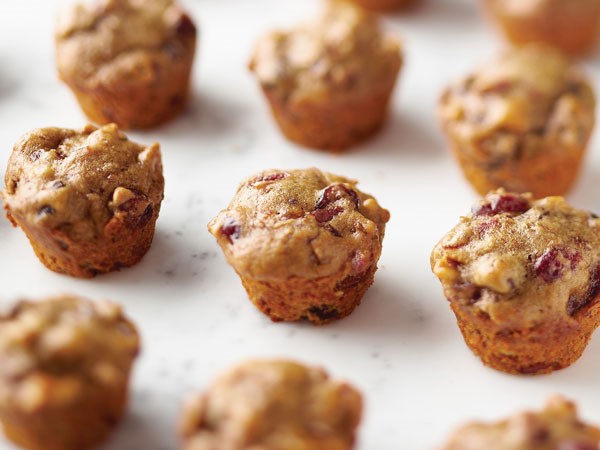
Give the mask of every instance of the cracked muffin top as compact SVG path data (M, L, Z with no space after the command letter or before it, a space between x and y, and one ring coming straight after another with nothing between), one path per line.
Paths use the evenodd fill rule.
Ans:
M586 424L579 419L575 405L561 397L556 396L551 398L544 409L539 412L522 412L507 419L496 423L470 423L458 429L446 445L439 450L591 450L598 450L600 446L600 429Z
M298 277L311 279L331 275L341 271L357 275L366 272L379 258L385 225L389 218L389 212L381 207L373 197L356 189L357 182L312 168L303 170L267 170L242 182L228 208L220 212L209 224L209 229L223 249L228 262L235 268L238 274L264 280Z
M9 216L17 216L31 224L50 229L60 229L75 241L90 240L102 234L104 228L111 218L122 219L132 225L144 225L160 207L164 186L160 148L156 143L146 147L131 141L112 124L99 128L89 125L80 131L60 128L49 128L37 129L25 135L15 146L9 161L5 179L6 189L1 193Z
M143 68L151 61L158 64L170 64L173 58L193 52L196 32L196 28L189 18L173 0L100 0L96 2L83 2L77 3L66 9L59 15L56 32L56 42L58 69L63 79L71 79L82 85L93 85L103 81L109 84L116 83L135 77L135 73L144 74Z
M355 431L360 421L362 406L361 394L348 384L332 380L322 369L308 367L286 360L254 360L241 365L219 378L204 395L190 399L184 410L180 427L185 450L241 450L248 449L291 450L346 450L353 447Z
M26 411L34 411L45 406L58 406L69 403L80 396L91 385L97 384L118 388L126 382L132 360L137 355L140 345L138 333L132 323L126 319L118 305L105 301L95 303L77 297L64 295L37 302L23 301L18 303L7 313L0 315L0 404L10 404Z
M481 157L522 157L545 149L540 147L542 140L548 140L567 148L580 148L584 146L594 125L595 100L592 89L581 72L556 50L540 45L528 45L523 47L506 50L498 59L484 66L445 91L440 102L440 116L445 128L455 134L478 143L482 153Z
M353 97L380 87L387 88L395 79L402 63L402 59L399 42L395 39L384 35L380 27L376 16L348 3L341 1L327 2L324 14L318 19L287 32L277 31L264 36L258 43L250 63L250 69L255 73L264 87L275 92L284 99L291 97L295 100L310 99L341 99L347 97Z
M435 246L431 256L432 269L439 278L449 299L471 307L489 317L494 323L510 327L531 327L547 321L574 321L577 314L598 301L597 295L600 291L600 220L596 215L572 207L561 197L549 197L534 201L529 194L514 194L499 190L490 194Z

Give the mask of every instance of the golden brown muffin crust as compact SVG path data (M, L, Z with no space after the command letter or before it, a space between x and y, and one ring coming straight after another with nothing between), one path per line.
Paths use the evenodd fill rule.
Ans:
M37 129L25 135L16 145L10 158L5 178L6 189L1 193L10 216L15 215L33 224L50 229L59 229L64 232L74 241L90 240L102 234L105 226L112 217L126 217L131 221L143 221L149 219L160 208L164 185L160 149L157 143L147 147L131 142L114 124L98 128L89 125L80 131L57 128Z
M255 360L242 364L221 377L202 395L189 400L183 414L180 428L184 450L348 450L353 448L355 430L359 423L362 409L361 395L350 385L332 380L322 369L308 367L286 360Z
M58 69L63 79L75 79L81 85L91 85L102 83L124 82L136 72L136 66L145 66L148 58L167 63L171 53L185 53L184 44L177 32L185 27L195 34L195 29L189 18L176 4L173 0L103 0L96 2L85 2L77 3L66 9L59 16L56 33L57 41L57 49L62 53L58 61Z
M528 195L511 194L501 190L490 194L467 216L436 245L431 256L432 269L439 278L449 299L482 313L494 323L505 328L531 328L546 322L566 322L576 327L576 316L580 310L585 309L598 302L597 295L600 288L600 219L588 212L573 208L560 197L550 197L535 201Z
M448 443L438 450L591 450L598 450L600 446L600 428L586 424L578 417L575 404L556 395L548 401L546 407L539 412L523 412L507 419L496 423L482 423L474 422L460 427L451 437Z
M255 72L262 85L267 87L279 97L290 101L317 100L341 100L345 98L357 97L373 91L374 87L393 84L402 63L402 59L399 42L395 39L384 35L375 16L351 4L341 1L328 1L324 14L317 20L287 32L273 32L260 39L250 63L251 70Z
M385 225L389 218L389 212L379 206L373 197L356 189L357 182L312 168L304 170L268 170L249 178L241 183L231 204L209 223L209 230L217 239L224 251L228 261L240 275L262 280L284 280L291 277L313 279L344 271L350 274L360 274L376 263L380 254Z

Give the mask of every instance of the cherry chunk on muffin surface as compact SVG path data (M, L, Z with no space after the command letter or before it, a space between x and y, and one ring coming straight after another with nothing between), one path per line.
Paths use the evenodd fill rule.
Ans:
M289 31L278 31L267 34L257 44L249 65L256 76L268 100L275 119L284 135L289 139L304 146L326 150L343 150L372 136L382 125L387 114L388 105L402 62L400 44L395 38L385 36L379 25L377 17L349 3L341 1L326 2L325 12L319 19Z
M595 95L585 76L560 53L547 46L529 45L521 48L508 49L499 58L480 68L445 90L439 102L439 118L450 147L466 178L480 194L484 195L491 190L501 188L517 192L532 192L535 197L564 194L571 188L578 175L589 139L595 123Z
M238 366L218 378L203 394L190 398L185 406L180 424L183 450L245 450L258 449L281 450L349 450L354 448L356 429L360 422L362 411L362 401L360 393L349 384L332 380L324 370L285 360L265 360L250 360Z
M549 399L545 408L540 411L528 411L519 413L495 423L472 422L462 426L455 431L444 446L438 450L590 450L598 450L600 446L600 430L597 426L584 423L578 416L575 404L559 396L555 396Z
M150 248L163 196L164 185L160 148L158 144L144 146L131 141L112 123L99 129L90 125L81 130L54 128L37 129L27 134L16 144L10 157L5 177L5 188L1 194L8 218L25 232L38 258L51 270L77 277L88 277L136 264Z
M120 420L127 402L129 377L133 362L139 351L140 341L136 328L124 315L119 305L107 301L93 302L75 296L63 295L34 302L20 301L7 313L0 315L0 417L6 436L16 444L31 450L86 450L95 447L104 440Z
M307 319L315 323L324 323L347 316L360 302L363 295L372 283L381 251L385 225L389 218L389 212L381 207L373 197L358 190L355 181L312 168L303 170L268 170L255 175L242 182L228 208L220 212L209 224L209 230L216 238L228 261L239 275L251 301L274 321L291 321Z
M544 373L567 367L579 358L600 321L600 220L596 215L572 207L561 197L549 197L534 201L529 194L516 194L500 190L490 194L454 227L434 248L431 257L431 266L441 283L467 344L487 365L504 372L528 374Z
M184 107L187 100L196 45L196 28L190 17L172 0L96 0L75 3L60 13L55 34L56 56L59 76L71 89L89 120L102 124L115 123L124 129L155 127L177 115Z

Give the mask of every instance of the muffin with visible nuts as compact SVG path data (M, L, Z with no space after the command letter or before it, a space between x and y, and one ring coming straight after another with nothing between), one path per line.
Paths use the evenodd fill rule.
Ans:
M94 447L104 440L121 419L127 401L128 381L133 361L140 349L139 336L134 326L123 314L119 306L109 302L94 303L77 297L64 295L37 302L22 301L17 304L7 313L0 316L0 417L6 436L18 445L31 450L85 450Z
M194 58L196 41L196 28L188 15L172 0L98 0L90 2L75 4L60 15L56 32L56 56L59 76L73 92L83 110L90 120L103 124L114 122L122 128L147 128L156 126L172 118L184 108L188 95L191 71Z
M467 345L489 366L508 373L535 374L549 372L569 366L580 357L594 331L600 324L600 220L596 215L572 207L561 197L549 197L534 201L529 194L514 194L500 190L490 194L466 216L432 249L431 264L433 271L439 278Z
M258 449L281 450L349 450L354 448L355 432L361 419L362 402L360 393L349 384L331 380L325 371L284 360L257 360L244 363L218 378L204 394L189 399L182 416L180 430L183 450L243 450Z
M251 301L274 321L292 321L307 319L317 325L348 316L360 302L363 295L372 283L381 251L385 225L389 218L389 212L379 206L373 197L356 189L357 182L312 168L304 170L266 170L242 182L228 208L220 212L209 224L209 231L215 236L227 259L239 275Z
M439 105L439 116L452 150L466 177L481 195L500 187L517 192L532 192L535 197L563 194L569 190L576 179L595 121L595 100L593 90L581 72L562 55L548 47L532 45L508 50L496 61L487 65L445 90Z
M590 50L597 42L600 19L600 0L484 0L483 4L491 17L499 26L509 40L516 44L521 44L533 42L540 42L548 44L567 52L577 54Z
M538 412L528 411L520 413L496 423L488 423L474 422L466 424L454 432L446 444L438 450L590 450L598 450L600 446L600 427L584 423L578 416L575 404L559 396L555 396L549 399L545 408Z
M351 4L339 1L327 2L325 14L316 21L287 32L272 32L261 39L257 45L249 65L260 83L282 132L291 140L305 146L320 149L343 150L373 135L382 125L386 116L389 102L402 62L400 46L396 39L384 36L375 16Z
M25 135L14 147L5 176L5 189L1 194L8 217L15 226L20 226L27 235L38 258L51 270L77 277L88 277L134 265L143 257L151 245L163 195L164 186L160 149L157 143L147 147L131 141L112 123L99 129L89 125L80 131L60 128L37 129Z

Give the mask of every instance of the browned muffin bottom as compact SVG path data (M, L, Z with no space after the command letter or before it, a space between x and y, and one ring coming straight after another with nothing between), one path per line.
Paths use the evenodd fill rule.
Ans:
M568 191L576 179L595 121L595 100L592 88L580 71L562 55L548 47L532 45L506 50L501 56L445 90L439 103L439 117L455 157L459 163L465 176L481 195L499 187L518 192L532 192L535 197L562 194Z
M438 450L598 450L600 446L600 428L584 423L578 416L575 404L559 396L555 396L549 399L545 408L538 412L529 411L519 413L496 423L487 423L475 422L469 423L457 429L446 444Z
M85 114L93 121L103 124L114 122L124 129L154 127L172 118L184 108L187 99L196 43L196 28L188 15L172 0L100 0L92 2L76 3L61 13L56 32L56 54L59 76L72 90Z
M287 138L302 145L318 149L343 150L373 135L382 125L387 114L388 105L402 62L402 57L398 41L382 33L376 16L352 4L340 1L327 2L324 14L316 20L287 32L272 32L262 38L257 45L249 65L259 81L281 130Z
M519 195L500 190L489 195L436 245L431 256L431 266L441 283L468 346L487 365L507 373L535 374L549 372L569 366L580 357L594 331L600 324L600 220L596 215L570 207L562 197L548 197L534 202L529 194Z
M94 303L74 296L62 295L37 302L20 301L7 313L0 316L0 417L6 436L18 445L31 450L84 450L94 447L104 440L120 420L126 405L130 370L140 346L138 334L134 326L123 314L120 306L106 301Z
M159 144L146 147L130 141L113 123L98 129L90 125L80 131L60 128L38 129L26 134L14 147L5 176L5 189L1 194L9 220L23 229L40 261L52 270L78 277L88 277L136 264L150 248L163 196L164 185Z
M208 225L210 232L215 236L227 259L239 275L251 301L274 321L292 321L304 319L320 324L344 317L353 311L372 282L380 254L385 225L389 218L389 212L379 206L373 197L356 189L357 182L312 168L304 170L268 170L255 175L242 182L228 208L220 212Z
M483 3L492 19L496 22L509 40L517 44L536 42L546 43L569 53L577 54L588 51L597 43L600 20L600 0L484 0Z
M360 393L348 384L331 380L325 371L284 360L253 360L245 363L220 376L204 394L190 398L185 407L181 420L180 431L183 450L349 450L354 447L355 433L361 418L362 402Z

